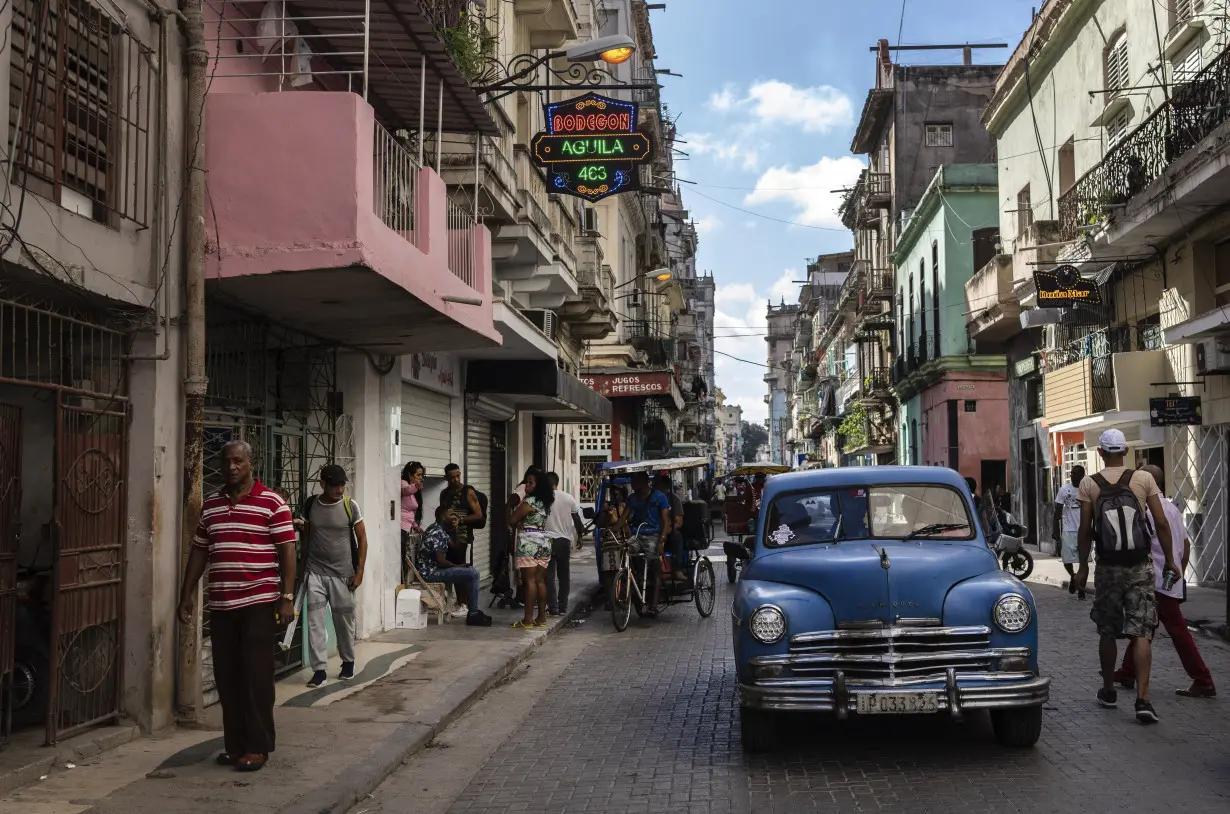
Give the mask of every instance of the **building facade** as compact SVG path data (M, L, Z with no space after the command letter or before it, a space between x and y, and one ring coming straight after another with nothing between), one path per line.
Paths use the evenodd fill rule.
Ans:
M1000 76L983 120L998 140L1001 223L1006 258L997 258L970 283L1017 303L1023 311L979 309L975 326L980 332L1025 329L1029 336L1010 345L1012 464L1023 475L1013 494L1014 504L1041 529L1048 529L1051 496L1075 463L1095 468L1097 434L1112 426L1129 438L1129 462L1156 462L1170 475L1166 488L1183 507L1193 543L1189 578L1207 583L1226 580L1227 516L1225 480L1230 402L1222 373L1226 330L1221 278L1229 280L1230 196L1226 186L1225 110L1208 102L1230 85L1230 57L1221 8L1209 3L1099 2L1045 3ZM1094 304L1040 302L1033 270L1072 266L1098 298ZM1033 138L1034 121L1055 143L1039 145ZM1086 90L1098 90L1091 109Z
M764 376L768 391L764 398L769 409L766 427L769 436L768 445L769 462L786 465L790 462L791 408L796 377L794 348L798 327L799 304L782 302L777 305L767 304L767 371Z
M855 369L843 371L853 383L846 386L846 405L858 399L858 406L843 421L844 429L833 434L842 439L841 455L853 455L858 462L891 463L898 461L900 411L889 389L890 369L911 351L897 345L901 333L893 327L902 309L888 300L900 283L894 276L890 257L910 215L940 166L979 162L994 154L995 145L979 117L993 89L999 65L973 65L967 48L961 65L924 66L895 64L887 40L881 40L876 51L876 85L868 91L851 146L852 153L867 156L869 166L843 200L840 211L843 223L854 233L855 255L849 297L859 294L852 319L842 325Z
M1005 358L992 343L971 341L966 327L966 282L994 256L998 230L996 166L991 164L941 166L906 223L893 256L898 286L894 298L900 307L896 323L898 345L908 351L897 359L891 374L892 386L900 407L898 460L907 465L947 466L976 481L980 492L997 495L1009 489L1012 478L1008 465L1008 414Z

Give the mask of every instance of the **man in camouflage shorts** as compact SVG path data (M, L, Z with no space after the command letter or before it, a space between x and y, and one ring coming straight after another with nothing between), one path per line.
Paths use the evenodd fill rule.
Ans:
M1140 563L1124 564L1099 560L1095 576L1095 600L1090 615L1100 635L1099 648L1103 685L1097 692L1097 703L1104 708L1117 707L1117 693L1112 682L1117 660L1117 638L1130 638L1137 679L1136 687L1135 718L1142 724L1156 723L1159 717L1149 699L1149 678L1151 666L1151 639L1159 621L1154 586L1154 563L1147 554ZM1171 531L1160 501L1161 493L1153 476L1143 470L1129 471L1125 465L1127 444L1124 434L1115 428L1101 433L1098 451L1106 466L1097 475L1083 478L1076 496L1082 507L1078 539L1079 570L1074 578L1079 588L1085 588L1089 573L1089 560L1094 540L1095 511L1102 489L1125 483L1134 497L1137 511L1151 514L1153 531L1162 543L1164 551L1171 552ZM1166 553L1165 567L1176 569L1172 553Z

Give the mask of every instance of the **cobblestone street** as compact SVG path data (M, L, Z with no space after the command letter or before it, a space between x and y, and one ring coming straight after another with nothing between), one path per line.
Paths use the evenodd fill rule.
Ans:
M1173 690L1187 683L1168 638L1158 638L1154 697L1162 722L1153 728L1137 725L1131 714L1132 693L1121 693L1118 711L1096 707L1096 643L1086 604L1049 585L1031 585L1041 610L1043 670L1054 679L1042 740L1034 750L1015 751L998 746L983 715L956 724L940 719L852 719L842 725L826 717L795 717L784 750L769 756L746 756L741 752L730 645L729 589L723 586L713 618L701 620L691 605L673 607L658 620L635 621L624 634L615 633L600 610L544 648L520 678L493 693L432 745L409 762L354 811L394 812L431 791L439 812L746 812L859 811L996 812L1223 811L1230 805L1230 719L1225 702L1175 699ZM1217 680L1230 674L1230 648L1202 637L1198 641Z

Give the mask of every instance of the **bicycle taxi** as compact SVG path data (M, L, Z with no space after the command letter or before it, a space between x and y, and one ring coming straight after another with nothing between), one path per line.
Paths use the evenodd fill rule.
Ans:
M594 508L585 510L586 518L594 520L599 569L610 603L614 625L619 632L627 628L633 608L641 618L654 617L671 605L692 602L702 617L709 617L713 612L716 596L716 583L712 563L703 552L709 547L705 528L708 509L704 501L685 501L684 506L682 532L687 569L677 569L691 576L689 583L663 579L657 536L638 533L644 529L630 528L620 521L633 474L645 473L652 478L662 474L693 471L707 466L710 461L702 456L630 462L609 462L598 466L599 481Z
M729 539L723 543L728 581L733 584L737 579L739 570L748 557L743 537L754 535L759 493L763 488L763 482L769 477L791 471L789 466L770 464L753 464L740 467L728 473L725 478L729 484L723 509L723 523L725 534Z

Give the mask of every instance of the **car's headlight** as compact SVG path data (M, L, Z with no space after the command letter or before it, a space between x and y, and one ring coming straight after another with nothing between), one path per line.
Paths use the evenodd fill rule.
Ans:
M786 631L786 622L783 612L775 606L766 605L758 608L751 614L749 621L749 629L753 637L758 641L764 644L774 644L782 639Z
M1027 600L1019 594L1009 593L1000 597L993 608L993 618L996 625L1003 631L1007 633L1018 633L1028 627L1032 617L1032 610Z

